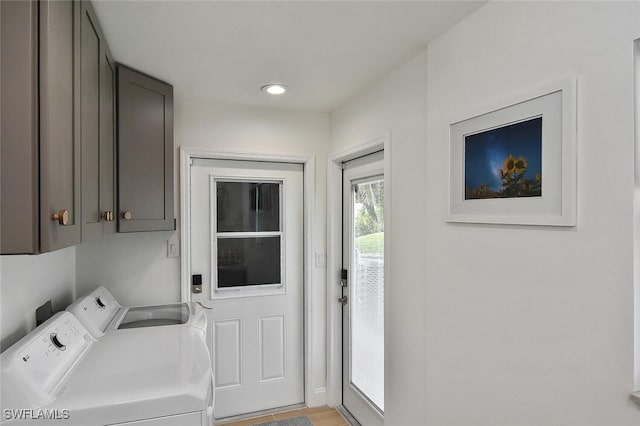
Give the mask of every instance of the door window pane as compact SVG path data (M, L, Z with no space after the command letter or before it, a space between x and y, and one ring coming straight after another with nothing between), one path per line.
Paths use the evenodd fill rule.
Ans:
M280 183L258 182L228 182L216 181L217 210L217 232L261 232L280 231Z
M217 251L218 288L222 288L274 284L281 284L281 236L271 237L231 238L218 238Z
M351 382L382 411L384 410L384 220L383 215L384 193L384 180L377 180L353 185L353 233L355 250L352 254L353 276L350 302L351 328Z

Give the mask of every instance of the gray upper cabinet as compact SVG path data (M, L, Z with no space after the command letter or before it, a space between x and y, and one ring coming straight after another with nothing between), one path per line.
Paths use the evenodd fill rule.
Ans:
M51 251L77 244L115 230L115 222L106 220L105 212L114 211L114 91L115 79L113 62L98 23L89 2L69 0L36 1L0 1L1 31L1 170L0 215L1 219L0 254L31 254Z
M79 64L77 60L79 44L79 3L68 1L41 1L39 5L39 23L40 109L40 229L41 235L40 248L42 252L50 251L80 243L80 172L80 150L78 101L79 97Z
M2 230L0 251L4 254L36 253L50 251L80 243L80 133L78 104L79 96L79 65L78 60L80 4L72 1L3 2L1 4L2 28L2 175L1 202Z
M82 206L82 242L100 238L105 234L115 232L114 209L114 84L115 78L112 58L96 16L90 3L83 1L81 5L80 34L80 114L82 165L82 190L81 194Z
M37 88L38 36L37 26L38 18L37 2L12 2L0 1L0 14L1 18L0 31L1 54L0 75L1 111L0 178L0 244L1 254L32 253L39 249L39 233L38 229L39 213L38 150L38 92Z
M173 207L173 87L168 84L129 68L120 65L117 69L118 175L118 231L123 232L175 230L175 223Z

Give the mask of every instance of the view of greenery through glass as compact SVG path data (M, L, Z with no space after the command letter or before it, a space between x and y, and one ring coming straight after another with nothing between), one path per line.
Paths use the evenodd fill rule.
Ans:
M355 225L356 249L361 253L384 253L384 218L383 213L384 191L384 182L378 181L355 185L355 204L354 208L355 216Z
M355 251L352 265L353 273L350 304L351 310L351 382L369 399L382 410L384 410L384 218L383 214L384 198L384 180L375 180L354 185L353 210L353 232L355 243Z

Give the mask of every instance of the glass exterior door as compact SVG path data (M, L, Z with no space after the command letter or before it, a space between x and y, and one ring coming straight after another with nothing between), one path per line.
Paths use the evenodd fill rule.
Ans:
M384 179L381 152L346 164L344 174L343 229L344 233L343 250L343 264L347 272L346 287L343 287L343 371L343 405L362 425L383 425L384 399L384 196Z

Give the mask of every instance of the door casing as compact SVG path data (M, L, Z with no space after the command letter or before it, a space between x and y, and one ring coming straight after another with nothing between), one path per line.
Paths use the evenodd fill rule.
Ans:
M386 234L391 235L391 203L392 197L391 162L392 154L391 134L388 130L357 144L336 152L329 154L327 169L327 405L332 406L342 405L342 310L338 300L342 294L342 289L340 285L340 271L342 267L342 163L365 155L384 150L385 201L384 210L384 225ZM391 294L389 286L392 267L390 259L391 247L391 238L385 238L384 244L385 254L384 260L385 264L384 278L385 282L384 294ZM384 333L386 342L390 341L389 314L389 304L385 303L384 313L385 317ZM388 373L389 348L385 344L385 394L388 394L386 387L389 382Z

